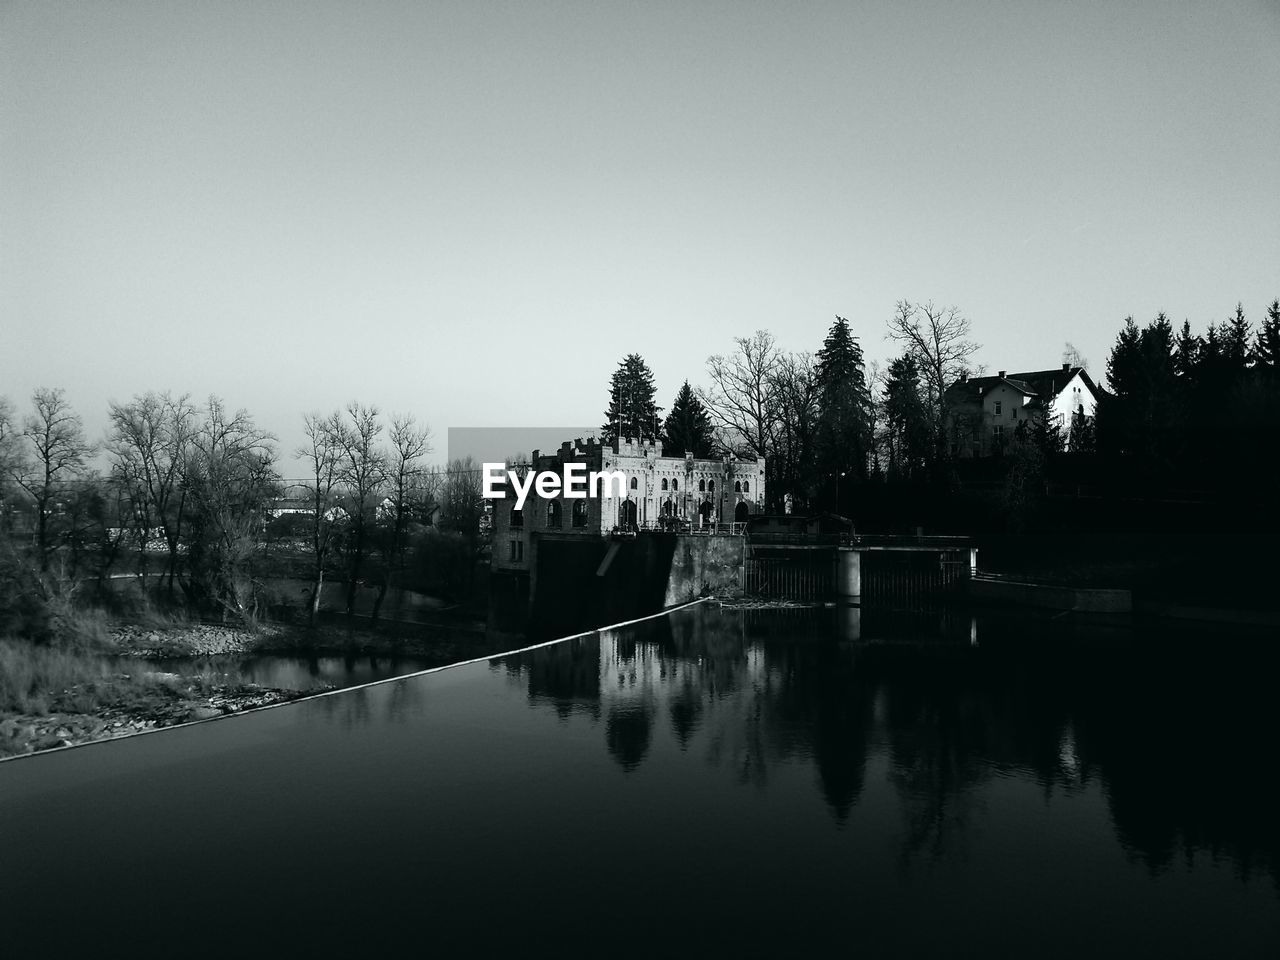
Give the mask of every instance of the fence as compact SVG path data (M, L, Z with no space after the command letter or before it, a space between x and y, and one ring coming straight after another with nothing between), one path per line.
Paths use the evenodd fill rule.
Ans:
M827 551L815 551L809 556L750 556L744 563L744 586L746 595L766 599L787 599L801 601L817 601L829 599L834 593L834 561L832 553Z
M949 594L962 588L970 573L968 550L935 552L897 551L869 551L862 554L862 604L890 608L918 607L939 602Z

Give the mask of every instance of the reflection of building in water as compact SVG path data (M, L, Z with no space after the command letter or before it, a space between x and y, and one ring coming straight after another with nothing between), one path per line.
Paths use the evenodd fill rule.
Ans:
M867 728L862 716L871 703L841 695L854 687L850 682L851 657L828 642L771 643L762 623L749 630L746 616L722 615L703 617L693 615L663 619L640 626L609 631L508 659L507 669L527 685L530 700L551 705L563 719L576 713L604 723L603 740L611 758L627 772L653 761L665 739L665 727L681 753L693 751L708 764L726 769L741 782L766 783L770 764L800 758L814 761L825 796L839 818L844 819L861 792ZM815 714L813 703L825 705Z
M781 683L781 677L770 672L762 645L745 646L736 631L729 636L699 637L711 644L692 642L688 636L673 637L667 642L638 642L626 631L611 631L601 636L600 702L607 721L606 737L611 754L628 770L635 768L648 752L655 728L664 715L680 748L686 750L698 730L705 726L713 729L708 743L709 759L716 762L726 760L758 777L763 771L760 744L745 742L741 732L750 726L746 719L759 713L756 699Z

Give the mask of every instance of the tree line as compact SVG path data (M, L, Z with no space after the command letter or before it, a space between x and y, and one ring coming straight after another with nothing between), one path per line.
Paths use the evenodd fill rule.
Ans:
M612 376L602 436L608 442L619 436L660 436L669 455L766 457L768 509L780 513L788 504L794 512L843 509L855 498L858 486L874 479L919 479L939 464L943 451L946 388L969 369L979 345L971 339L971 321L956 308L900 301L886 333L902 352L884 370L866 362L862 345L846 318L837 316L816 351L786 351L768 329L734 339L732 351L707 358L707 384L696 388L684 381L665 419L655 401L653 374L639 354L626 355Z
M768 329L734 339L732 351L707 358L705 385L682 384L665 418L657 404L653 373L639 354L627 354L612 375L601 433L606 442L621 436L660 438L668 455L767 457L767 510L853 512L873 485L939 492L956 487L960 467L949 436L958 414L951 408L947 390L963 378L978 372L972 322L957 307L902 300L897 305L882 334L899 352L885 367L866 361L861 343L846 318L837 316L815 351L786 351ZM1148 474L1206 459L1237 470L1258 458L1248 438L1275 437L1280 415L1276 370L1280 349L1280 301L1274 301L1257 330L1252 329L1240 304L1233 315L1197 335L1185 321L1177 334L1163 312L1145 328L1125 319L1100 381L1096 418L1077 413L1065 424L1045 415L1024 420L997 454L1005 504L1017 514L1062 461L1118 457L1141 461ZM1061 356L1071 367L1088 365L1069 342Z
M310 589L307 607L314 620L328 576L345 581L345 610L354 610L357 586L366 579L378 586L372 616L376 619L389 585L411 576L432 580L447 593L464 592L478 553L478 529L483 510L476 464L458 459L442 471L427 468L431 432L411 415L386 416L376 407L354 402L340 410L303 416L305 442L295 453L308 472L289 511L276 437L261 428L247 410L232 410L217 396L198 406L188 395L151 391L109 406L107 434L99 444L89 441L82 421L60 389L40 388L24 413L0 396L0 597L0 632L48 633L87 587L102 598L114 573L133 576L147 596L250 624L260 617L271 591L264 589L266 575L297 574L303 556Z

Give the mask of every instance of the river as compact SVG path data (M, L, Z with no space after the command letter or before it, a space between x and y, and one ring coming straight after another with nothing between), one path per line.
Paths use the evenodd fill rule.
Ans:
M873 955L1273 956L1280 952L1280 831L1271 779L1278 726L1272 693L1277 655L1266 642L1214 632L1104 629L1017 617L939 615L902 622L853 621L842 610L731 610L703 604L663 617L522 653L198 725L0 764L0 886L5 941L15 957L122 946L137 952L176 952L207 945L238 952L371 950L613 954L869 952Z

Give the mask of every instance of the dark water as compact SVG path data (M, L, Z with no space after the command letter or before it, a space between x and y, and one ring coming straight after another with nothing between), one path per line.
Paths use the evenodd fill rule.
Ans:
M9 956L53 955L115 943L137 953L179 954L209 944L239 953L411 950L416 954L817 954L1012 956L1274 956L1280 954L1280 828L1277 824L1275 658L1267 643L1203 632L1179 635L1076 629L1064 623L948 616L908 623L854 619L840 611L725 612L700 606L659 620L522 654L226 720L0 765L0 938Z

